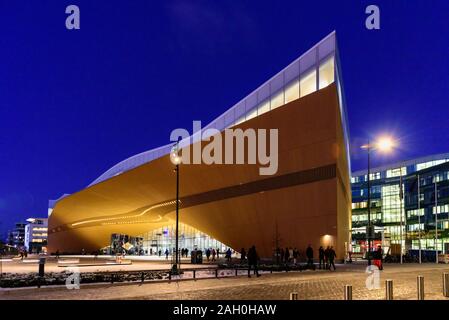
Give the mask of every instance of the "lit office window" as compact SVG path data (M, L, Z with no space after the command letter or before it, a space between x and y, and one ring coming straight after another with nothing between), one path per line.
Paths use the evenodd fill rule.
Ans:
M316 70L314 69L309 72L301 77L300 84L300 97L303 97L307 95L316 91Z
M418 163L416 166L417 171L421 170L434 166L447 162L446 158L441 160L438 160L430 161L423 163Z
M280 91L272 96L271 99L271 110L272 110L284 104L284 93L282 89L281 91Z
M330 58L323 62L321 64L319 68L319 89L321 89L325 87L334 82L334 59L335 58L331 57Z
M253 108L253 109L249 111L246 115L246 120L249 120L257 116L257 108Z
M257 109L258 109L258 115L260 115L269 111L270 109L270 104L269 100L265 100L264 102L260 103Z
M401 176L401 172L403 176L407 174L407 168L405 167L401 167L403 168L399 168L387 170L386 174L387 178L397 177Z
M299 98L299 81L297 80L295 81L294 81L285 88L285 103L286 103L290 102Z

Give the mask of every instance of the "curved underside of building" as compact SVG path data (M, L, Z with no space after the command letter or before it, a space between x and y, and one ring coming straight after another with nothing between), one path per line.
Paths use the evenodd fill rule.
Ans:
M277 233L283 246L294 246L302 249L310 243L315 247L332 243L337 249L337 253L341 258L349 235L350 186L348 166L336 86L332 85L236 126L240 128L279 128L279 148L278 171L274 176L259 176L259 166L246 164L217 165L193 164L180 166L180 221L206 233L225 244L237 249L255 244L262 256L271 256ZM135 235L160 227L175 218L176 180L169 154L158 159L94 185L63 199L57 203L50 218L49 233L49 252L59 251L78 252L82 249L93 251L108 245L112 233L123 233Z
M260 164L180 164L180 222L193 227L237 250L255 245L261 257L271 257L276 244L283 247L296 247L302 251L309 243L316 249L321 245L334 245L338 258L343 258L346 244L349 240L351 195L350 191L347 140L343 98L337 81L307 95L240 123L228 127L246 129L278 129L278 169L276 175L259 175ZM49 220L49 252L68 252L95 251L110 244L111 234L118 233L136 236L174 222L176 202L176 176L168 153L113 176L100 179L85 189L61 199L56 203ZM193 144L207 145L206 141L198 141Z

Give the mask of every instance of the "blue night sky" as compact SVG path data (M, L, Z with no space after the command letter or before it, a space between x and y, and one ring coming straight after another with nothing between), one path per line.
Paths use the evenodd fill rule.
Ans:
M366 156L358 147L369 137L389 133L401 139L401 148L391 155L373 158L373 165L449 151L447 124L449 117L448 95L449 89L449 2L445 0L347 1L143 1L102 1L60 0L0 1L0 233L12 228L14 222L33 216L46 216L48 200L80 190L117 162L135 154L168 143L171 130L180 127L190 128L192 120L202 120L205 125L249 93L333 30L337 30L347 102L351 141L352 170L365 168ZM381 9L381 31L365 29L365 6L375 3ZM70 4L79 5L81 13L81 30L67 30L65 8Z

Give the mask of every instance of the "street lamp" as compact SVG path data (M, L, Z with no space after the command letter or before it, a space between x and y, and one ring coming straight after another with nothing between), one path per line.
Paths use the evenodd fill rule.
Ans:
M174 274L179 274L179 261L178 246L179 224L179 165L181 162L181 158L178 153L179 152L178 148L179 146L177 142L173 147L171 152L170 157L171 162L175 165L175 169L174 170L176 173L176 231L175 238L176 236L175 251L175 262L172 267L171 273Z
M374 234L374 230L371 224L371 203L370 205L371 199L370 172L370 155L371 151L378 150L381 152L388 153L395 145L393 141L390 137L382 137L372 144L368 139L368 143L366 145L362 145L361 148L367 150L367 160L368 164L367 171L367 185L368 199L367 203L368 209L368 224L367 228L368 250L368 265L371 265L371 239Z

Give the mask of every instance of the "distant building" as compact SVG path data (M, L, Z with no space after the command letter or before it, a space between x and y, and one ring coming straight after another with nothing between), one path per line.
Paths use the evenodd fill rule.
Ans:
M449 154L439 154L370 169L370 203L371 209L370 217L375 229L373 248L382 243L386 250L396 248L404 253L414 249L433 250L437 248L441 252L449 252ZM366 170L353 173L351 178L352 188L352 244L354 252L365 252L367 248L367 240L366 229L368 222L368 205L367 174ZM403 197L399 197L401 189L403 190ZM403 187L399 187L401 179Z
M31 253L35 253L46 252L47 241L48 225L48 218L31 218L27 219L28 224L25 227L24 241L24 245L27 251Z
M17 248L21 248L24 247L25 239L25 228L26 224L22 222L20 222L15 224L15 228L10 234L9 238L10 238L9 242L11 242L11 245Z

